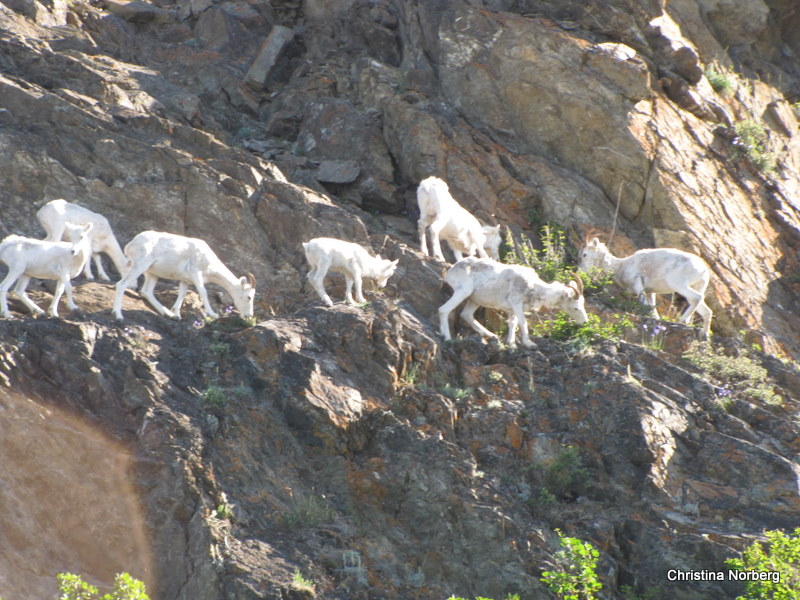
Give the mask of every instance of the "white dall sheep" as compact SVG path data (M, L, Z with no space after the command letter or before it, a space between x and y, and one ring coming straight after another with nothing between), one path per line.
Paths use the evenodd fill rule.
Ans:
M398 260L393 261L370 255L363 247L355 243L332 238L315 238L303 244L305 255L311 268L307 276L312 286L327 306L332 306L333 302L324 289L324 278L329 270L345 275L346 289L345 299L350 305L366 302L362 293L362 278L374 280L378 288L383 288L396 269ZM355 283L355 302L352 293L352 288Z
M160 314L180 320L180 310L189 285L194 285L203 302L204 315L216 318L218 314L210 306L205 283L217 284L227 291L240 315L244 318L252 317L254 313L255 280L252 274L237 278L219 259L204 240L169 233L153 231L143 231L136 236L125 246L125 255L128 260L129 269L126 274L116 285L116 293L113 311L118 321L123 319L121 308L123 296L126 289L135 283L140 275L144 274L144 281L140 292ZM175 280L179 282L178 296L171 310L163 306L152 293L159 278Z
M103 267L100 252L106 253L112 261L122 277L126 272L126 261L121 248L111 228L107 219L103 216L79 205L67 202L61 198L47 203L37 212L37 217L47 233L46 240L53 241L68 240L67 224L82 226L88 223L92 223L91 242L92 253L98 276L106 282L110 279ZM87 260L83 269L85 277L90 280L94 279L91 267L91 261Z
M642 303L651 307L653 316L659 318L655 303L655 294L668 294L676 292L685 298L689 305L680 318L681 323L687 324L696 310L703 318L702 337L707 338L710 331L712 312L703 299L710 280L710 271L708 265L697 255L673 248L646 249L640 250L625 258L619 258L612 255L605 244L601 243L598 238L593 238L583 249L581 253L579 269L585 272L594 267L612 271L614 279L619 285L636 295Z
M563 310L578 324L585 324L588 318L584 307L583 284L578 276L567 285L559 282L547 283L541 280L533 269L519 265L507 265L492 260L467 257L452 265L444 279L454 290L453 297L439 309L440 331L444 340L450 340L449 315L461 302L467 301L460 315L479 335L497 339L495 335L475 320L474 313L480 305L505 312L508 317L508 347L516 348L516 329L519 324L523 346L530 348L536 346L529 338L525 313L545 307Z
M418 184L417 197L420 213L418 224L421 251L427 256L429 255L426 236L426 229L430 228L433 256L438 259L444 261L440 243L440 239L446 240L454 254L456 262L464 255L471 256L477 254L481 257L499 260L499 248L501 241L500 226L481 225L479 221L453 198L446 182L436 177L429 177Z
M43 310L30 300L25 291L31 278L49 279L57 281L53 299L48 311L50 316L58 318L58 302L65 291L69 310L78 310L77 305L73 302L71 279L78 275L91 254L91 234L92 224L90 223L73 231L70 242L40 240L13 235L6 237L0 245L0 260L8 266L8 273L0 285L0 315L5 318L11 318L7 303L7 292L16 280L15 292L30 311L35 315L45 314Z

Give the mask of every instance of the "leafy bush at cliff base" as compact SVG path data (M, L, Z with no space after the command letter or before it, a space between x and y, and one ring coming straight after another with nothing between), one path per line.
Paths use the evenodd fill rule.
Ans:
M546 571L542 573L541 580L559 600L595 600L595 593L601 590L602 586L596 574L596 569L599 553L589 542L585 542L579 539L565 536L557 529L561 545L563 549L556 553L556 559L560 568L556 571Z
M149 600L144 583L134 578L127 573L120 573L116 575L114 585L111 591L101 597L97 588L85 582L81 576L69 573L59 573L57 577L59 585L59 600Z
M779 530L765 532L768 541L766 547L759 542L755 542L742 553L742 558L734 558L726 561L726 565L739 571L776 572L780 574L780 581L774 582L770 580L758 581L747 581L745 585L746 593L735 600L800 600L800 528L796 528L791 535Z

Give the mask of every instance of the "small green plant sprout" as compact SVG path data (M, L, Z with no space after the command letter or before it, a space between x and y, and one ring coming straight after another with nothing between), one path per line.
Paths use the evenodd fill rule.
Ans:
M741 157L747 157L758 170L767 173L775 170L776 160L774 154L767 149L767 132L761 124L750 118L735 124L736 137L731 142L737 155Z
M292 588L295 590L305 592L315 596L315 585L313 581L304 577L298 568L296 569L293 575L292 584Z
M442 394L448 397L453 400L462 400L467 398L472 395L473 390L470 388L460 388L450 383L446 383L446 384L442 386L440 390Z
M312 493L306 496L297 498L292 497L292 508L287 514L283 516L283 523L289 529L305 529L314 528L333 520L334 513L323 496Z
M596 573L596 568L599 556L599 552L589 543L576 538L564 536L561 531L556 529L563 550L558 551L555 556L559 570L542 572L541 580L559 600L596 600L596 592L601 590L602 586Z
M739 572L739 579L745 582L745 595L739 597L735 600L795 600L800 598L800 527L790 534L780 530L766 531L764 534L767 539L766 545L756 541L742 553L741 558L733 558L726 561L727 566ZM754 573L766 574L766 578L747 576Z
M713 90L724 97L730 96L733 92L733 83L729 77L714 68L709 66L704 73Z
M232 520L234 515L233 510L230 504L228 504L225 500L218 505L216 509L212 511L212 516L218 519L223 520Z
M503 374L497 371L491 371L488 375L488 380L493 383L501 383L505 381Z
M401 379L402 385L413 387L417 382L419 378L420 374L420 367L419 363L414 362L407 365Z
M59 573L57 577L59 588L59 600L149 600L144 583L134 578L127 573L120 573L116 575L113 587L110 592L100 596L97 588L85 582L81 576L69 573Z
M564 498L584 487L588 474L579 452L574 446L564 445L555 458L550 462L546 464L543 477L544 483L548 491L557 498Z
M209 347L212 352L218 356L221 361L231 356L231 347L229 343L223 342L214 342Z

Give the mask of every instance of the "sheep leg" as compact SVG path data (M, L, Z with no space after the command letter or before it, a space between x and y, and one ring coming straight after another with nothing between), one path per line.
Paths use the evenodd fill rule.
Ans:
M351 278L349 276L348 287L348 297L350 286L354 281L355 287L355 298L358 303L366 303L366 299L364 298L362 289L363 281L363 274L361 269L357 264L350 265L353 273Z
M471 295L473 289L455 289L452 298L440 307L438 311L440 322L440 334L445 341L449 341L451 338L448 319L451 312L457 308L459 304Z
M7 303L7 296L8 290L23 273L24 269L17 268L17 269L10 268L6 276L0 284L0 316L7 318L13 318L9 311Z
M324 279L330 265L330 260L326 261L323 261L323 263L314 265L307 275L309 281L314 289L325 304L330 307L334 304L331 298L326 292L324 288Z
M189 286L186 282L180 281L176 300L171 310L175 314L177 319L181 319L180 311Z
M634 279L633 291L641 303L651 308L651 313L654 318L659 319L660 317L656 308L655 301L655 294L646 292L643 278L641 276Z
M202 274L199 270L192 274L192 279L195 287L203 302L206 315L216 319L219 315L212 308L209 301L204 279ZM180 316L176 314L176 318L180 319Z
M95 268L98 274L99 278L105 281L110 281L110 277L109 277L104 269L102 262L101 253L93 253L93 259L95 264ZM89 262L91 261L87 260L86 264L88 268Z
M27 295L26 290L31 278L23 273L19 278L15 287L15 292L33 315L42 315L45 311L40 308L39 306L32 302Z
M460 261L463 257L463 255L460 251L455 249L451 244L450 247L453 253L455 262L456 262Z
M433 255L435 258L444 262L444 259L441 247L440 234L446 223L444 220L439 220L432 223L431 222L430 229L433 251Z
M67 300L67 305L70 311L76 311L80 309L74 301L73 294L73 288L68 274L64 276L63 285L63 291L65 292Z
M141 295L154 307L159 314L170 318L174 317L174 313L163 305L155 296L154 293L155 286L159 279L149 273L145 273L144 282L140 290Z
M59 278L57 281L52 302L49 308L48 313L51 317L58 318L58 304L62 296L66 290L70 290L67 292L68 304L70 310L76 310L77 306L73 303L71 285L68 275L64 278Z
M705 302L703 298L697 305L697 311L701 316L703 320L703 326L701 331L701 335L703 339L707 339L710 333L710 328L712 316L713 314L710 308Z
M91 256L84 262L82 271L84 276L87 280L94 280L94 276L91 267Z
M126 289L136 284L138 277L144 273L152 264L153 260L145 261L139 265L133 265L129 271L119 280L115 287L116 288L114 305L112 310L117 320L122 321L123 319L121 309L123 296Z
M425 256L429 256L429 251L428 251L426 235L426 230L429 224L425 218L421 217L418 221L418 230L420 242L420 247L421 251Z
M678 292L687 300L689 305L679 319L679 323L690 324L691 318L696 311L700 314L703 320L703 327L701 332L702 338L707 338L710 331L710 324L712 315L712 311L705 302L702 294L698 291L688 286L687 289Z
M535 348L536 344L530 340L529 335L527 319L521 305L513 309L515 320L519 322L522 344L527 348ZM511 325L509 319L509 331L511 331ZM508 345L514 347L510 344Z
M497 339L497 335L487 329L474 318L474 314L480 305L468 299L460 315L463 320L474 330L482 336L494 339Z

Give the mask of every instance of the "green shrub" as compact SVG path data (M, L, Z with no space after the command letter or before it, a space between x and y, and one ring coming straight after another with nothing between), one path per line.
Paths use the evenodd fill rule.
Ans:
M556 555L556 560L559 565L559 570L542 572L541 580L559 600L595 600L595 593L603 588L597 576L596 569L599 553L589 542L585 542L579 539L565 536L557 529L558 534L562 548Z
M775 169L776 163L776 159L773 153L767 150L767 135L766 131L762 125L751 119L749 119L736 123L734 127L737 135L733 142L737 152L742 157L746 156L758 170L765 172L769 172Z
M777 573L776 579L747 581L745 585L745 594L736 600L800 600L800 527L789 534L779 530L765 532L768 541L766 547L759 542L755 542L742 553L742 557L726 560L726 566L739 571L769 573Z
M593 342L601 340L622 338L627 330L633 327L633 323L626 316L614 315L613 320L603 321L597 315L589 314L587 322L582 325L577 324L564 313L558 313L555 318L543 321L533 326L534 335L547 337L560 341L570 341L579 348L585 347Z
M212 385L202 392L200 399L203 407L220 407L227 403L228 395L225 389L217 385Z
M440 388L441 393L453 400L461 400L469 397L472 393L472 388L460 388L453 385L449 383L447 383Z
M710 67L706 70L705 74L708 81L714 91L721 95L726 97L732 94L733 90L733 83L725 74L721 73Z
M144 583L132 577L127 573L121 573L116 575L113 588L109 593L100 596L97 588L85 582L81 576L69 573L61 573L56 576L59 584L59 600L149 600Z
M293 505L288 514L284 515L283 520L285 526L290 529L302 529L313 528L333 520L333 511L322 497L312 493L307 496L296 499L293 498Z
M722 350L714 348L710 343L694 341L683 354L684 358L711 378L722 384L716 393L724 404L730 401L729 395L734 392L739 392L747 399L773 404L781 403L781 398L773 390L773 386L767 382L768 371L744 353L737 356L728 356Z
M292 588L299 591L303 591L309 593L313 596L315 596L315 585L313 581L309 579L305 578L299 570L295 570L293 577L292 584Z
M540 238L542 249L538 251L531 240L525 235L516 240L510 230L506 229L505 240L505 252L503 256L503 261L508 264L517 264L533 268L542 280L548 282L557 281L568 282L575 267L567 265L568 259L566 245L566 237L563 229L557 225L549 222L541 228Z
M563 497L574 491L584 487L588 472L577 449L572 446L564 446L555 459L545 466L544 483L548 491L558 498Z

